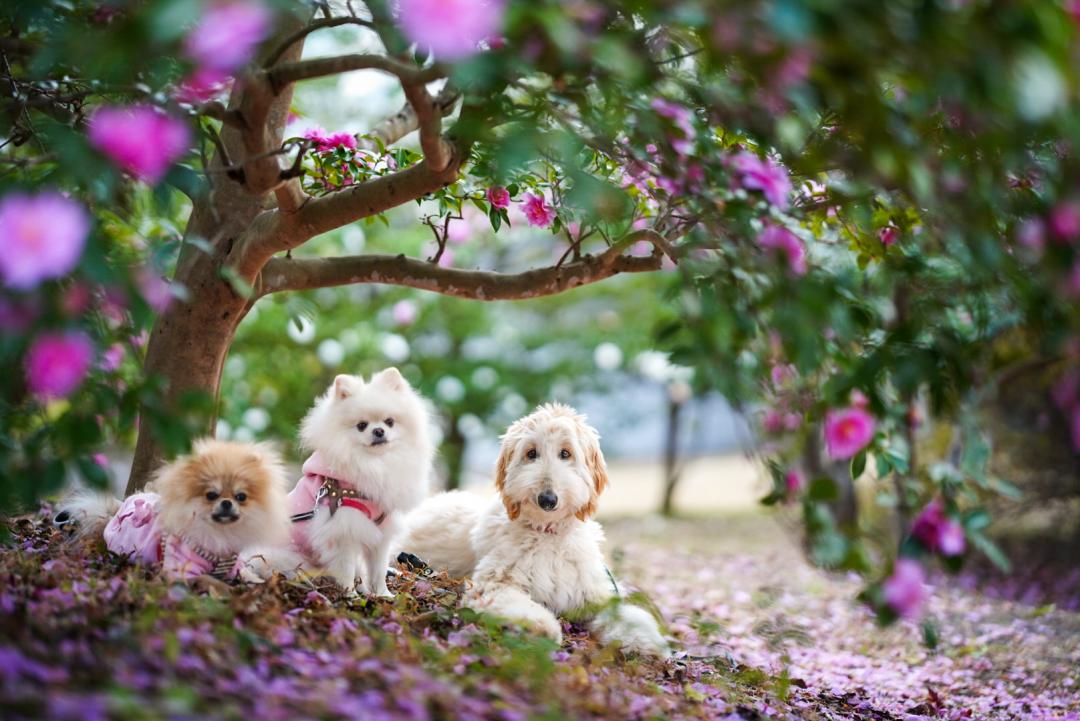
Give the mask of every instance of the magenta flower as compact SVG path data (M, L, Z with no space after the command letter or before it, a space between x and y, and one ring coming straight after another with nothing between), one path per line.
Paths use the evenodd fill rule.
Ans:
M761 246L772 250L785 258L789 269L792 274L798 276L804 275L807 271L806 254L805 248L802 242L794 233L783 227L770 222L765 225L757 240Z
M1080 202L1074 201L1067 201L1059 204L1050 211L1047 224L1052 236L1059 241L1070 241L1080 237Z
M690 110L678 104L662 98L656 98L650 104L651 108L659 115L671 121L677 132L668 137L669 142L674 150L680 155L687 155L692 149L693 141L696 136L696 131L692 123L693 115Z
M742 187L753 190L760 190L771 204L783 210L787 208L789 204L788 196L793 189L786 169L769 159L762 159L752 152L745 151L738 154L731 159L731 165L738 174L738 179Z
M962 554L965 549L965 538L963 528L960 523L946 515L944 505L940 499L935 499L926 506L915 520L912 526L911 534L920 541L932 552L938 552L946 556L956 556Z
M99 368L108 373L113 372L119 368L123 360L125 353L124 347L117 342L105 350L98 364Z
M440 60L453 61L475 54L481 42L489 41L501 31L506 4L505 0L399 0L399 21L403 34L422 50L429 49Z
M174 161L184 154L190 145L190 132L187 124L150 106L137 105L124 107L107 106L98 109L90 119L88 137L91 144L106 155L117 165L148 184L156 184Z
M401 300L394 304L392 308L392 316L395 323L400 326L405 326L410 325L416 320L418 313L416 305L412 300Z
M186 38L184 45L185 54L202 68L222 71L230 73L245 65L253 56L257 47L271 30L272 14L262 3L255 0L230 0L212 3L205 12L197 25Z
M869 444L873 437L876 426L873 416L861 408L853 407L827 413L825 421L825 438L829 454L832 458L840 460L850 458Z
M191 104L203 103L223 94L227 91L232 78L228 73L219 69L202 67L196 70L182 81L173 92L173 97L180 102Z
M493 207L501 209L505 209L509 207L511 198L510 194L506 188L499 186L492 186L487 191L487 198Z
M312 128L305 132L303 137L312 141L317 152L326 152L331 151L338 147L345 147L351 149L357 148L357 142L355 136L346 132L341 132L328 135L320 128Z
M878 234L879 238L883 245L887 247L893 245L897 240L899 236L899 229L890 225L881 229Z
M927 591L925 585L925 573L921 565L913 559L902 558L897 560L892 574L884 583L882 587L885 602L899 615L906 618L915 618L920 615L927 597Z
M89 336L81 330L61 333L50 333L39 336L32 343L26 357L26 370L28 386L33 395L43 398L65 398L82 383L93 361L94 346Z
M140 292L145 302L155 311L160 314L166 311L174 299L171 284L158 273L149 268L143 268L138 273L136 279Z
M44 280L60 277L73 270L82 254L90 228L90 217L82 205L54 191L47 191L36 195L13 193L0 200L0 238L3 244L3 251L0 255L0 276L8 287L23 290L31 289Z
M801 472L797 470L790 470L785 476L785 488L788 495L793 496L801 492L805 485L805 480Z
M525 193L525 201L521 204L521 208L525 214L530 225L537 227L549 227L557 215L551 207L547 205L544 196Z

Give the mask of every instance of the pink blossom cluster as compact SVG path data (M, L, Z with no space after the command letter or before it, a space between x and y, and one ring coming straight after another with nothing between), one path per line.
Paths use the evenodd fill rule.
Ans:
M476 53L483 42L491 43L502 29L506 7L506 0L398 0L398 21L404 35L422 50L432 52L438 59L448 61L460 60Z
M82 330L54 333L46 333L38 336L31 344L27 354L25 364L28 389L36 396L42 399L62 398L68 396L80 386L92 365L94 354L94 345L89 336Z
M965 551L965 539L963 527L958 521L948 516L943 503L940 499L935 499L925 506L912 525L911 535L922 543L929 551L947 556L959 556Z
M312 141L316 152L327 152L332 151L339 147L343 147L349 149L357 149L357 141L355 136L347 132L340 132L331 134L327 134L322 128L315 127L308 130L304 133L303 137L308 140Z
M269 9L259 0L220 0L211 3L184 41L184 53L197 67L179 86L175 97L183 102L194 103L203 102L218 95L227 88L233 74L248 62L272 28L273 16Z
M90 217L82 205L55 191L46 191L36 195L13 193L0 199L0 237L3 241L3 251L0 255L0 276L7 287L19 290L30 290L43 281L61 277L72 271L81 257L90 229Z
M88 138L91 144L112 160L115 164L135 177L150 184L156 184L164 175L173 162L186 152L191 142L190 132L186 123L148 105L106 106L97 109L89 119Z
M663 98L658 97L652 101L651 106L656 113L670 122L674 131L668 135L668 141L674 151L681 156L690 154L696 134L693 122L693 115L691 111L683 106Z
M768 249L784 260L790 273L796 276L805 275L807 271L806 250L802 241L792 232L783 226L767 221L758 237L759 244L764 248Z
M826 414L824 432L828 453L833 459L842 460L853 457L867 446L872 441L876 428L875 418L863 408L853 406L845 409L831 411Z
M509 208L511 197L509 191L505 188L501 186L493 186L488 189L485 195L492 206L498 209L505 209Z
M736 175L736 180L741 187L762 192L767 201L781 210L786 210L789 205L789 197L792 190L792 185L786 169L768 158L763 159L749 151L743 151L731 158L729 162Z
M899 615L905 618L916 618L920 616L928 595L925 570L918 561L908 558L899 558L895 563L893 572L889 578L883 583L882 588L884 601Z
M543 194L538 194L526 193L521 208L529 222L532 226L544 228L550 226L556 217L556 212L547 202Z

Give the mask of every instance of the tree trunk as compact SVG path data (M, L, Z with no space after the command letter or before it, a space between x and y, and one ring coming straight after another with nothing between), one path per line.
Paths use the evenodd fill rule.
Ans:
M447 473L445 490L455 490L461 487L462 477L466 447L466 440L457 427L457 419L451 416L448 432L444 440L442 448L442 454L445 459Z
M661 514L669 517L673 515L673 500L674 492L681 475L681 469L678 464L678 441L681 422L683 403L669 398L668 405L668 419L664 458L665 483L661 507Z
M173 279L187 288L190 297L186 302L178 301L155 321L143 367L147 376L156 375L166 380L165 409L173 408L180 397L191 391L201 391L218 401L223 364L239 323L252 303L236 292L221 272L237 237L263 211L266 196L249 194L240 182L230 179L221 171L209 175L212 186L209 192L195 201ZM132 468L126 490L127 495L141 490L163 458L162 447L149 423L140 423ZM280 144L293 93L290 84L274 98L269 110L267 126L273 143ZM222 127L221 138L230 158L236 161L245 157L244 145L239 130L227 125ZM229 108L240 108L244 90L239 80L230 97ZM285 61L299 59L304 43L297 42L282 56ZM201 238L213 247L209 253L187 241ZM215 419L212 414L204 430L206 434L212 434ZM224 160L217 155L212 162L212 168L222 168Z

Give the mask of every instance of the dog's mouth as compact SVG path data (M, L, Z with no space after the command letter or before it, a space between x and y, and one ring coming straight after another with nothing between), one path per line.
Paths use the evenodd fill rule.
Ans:
M384 445L390 442L385 438L376 438L371 441L370 446L373 447Z
M216 512L212 513L211 517L214 522L222 524L229 524L238 521L240 517L239 514L234 511L228 511L226 512Z

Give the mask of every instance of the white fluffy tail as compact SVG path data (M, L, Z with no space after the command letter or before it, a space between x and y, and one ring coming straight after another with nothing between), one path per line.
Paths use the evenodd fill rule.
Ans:
M591 624L591 630L598 635L603 643L617 642L625 650L635 653L666 658L671 655L671 649L660 628L656 618L648 611L627 601L620 601L600 612Z
M101 535L110 518L120 507L121 501L106 493L84 489L80 489L65 496L58 504L58 511L54 519L54 524L62 527L72 524L75 529L75 537L82 538Z

